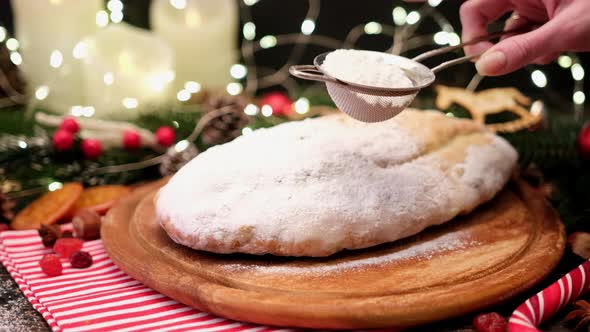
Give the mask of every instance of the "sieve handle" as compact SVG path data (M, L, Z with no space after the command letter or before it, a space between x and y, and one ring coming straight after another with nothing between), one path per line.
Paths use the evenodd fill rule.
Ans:
M431 71L436 74L440 71L452 66L466 62L474 58L481 56L484 52L482 52L477 54L466 56L465 56L451 60L444 62L432 68Z
M294 65L289 68L290 74L299 78L316 81L320 81L325 82L327 81L337 83L336 79L335 79L324 74L324 73L317 69L317 67L313 65Z

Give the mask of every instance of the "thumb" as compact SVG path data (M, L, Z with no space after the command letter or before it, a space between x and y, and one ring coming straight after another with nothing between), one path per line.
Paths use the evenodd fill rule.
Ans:
M476 63L476 67L479 74L486 76L495 76L507 74L523 67L535 61L535 59L549 55L560 51L558 45L553 37L556 35L554 24L546 24L535 30L507 38L499 42L483 54Z

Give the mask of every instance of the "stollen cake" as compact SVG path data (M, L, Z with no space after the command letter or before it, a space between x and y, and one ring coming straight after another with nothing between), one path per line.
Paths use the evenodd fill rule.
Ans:
M429 226L444 223L461 214L467 213L494 196L508 182L517 160L517 153L507 142L473 121L450 118L437 111L406 110L392 120L371 124L362 123L341 114L282 124L269 129L261 129L223 145L211 148L188 163L161 189L155 199L157 217L162 227L175 242L196 249L220 253L270 254L288 256L327 256L342 250L364 248L414 235Z

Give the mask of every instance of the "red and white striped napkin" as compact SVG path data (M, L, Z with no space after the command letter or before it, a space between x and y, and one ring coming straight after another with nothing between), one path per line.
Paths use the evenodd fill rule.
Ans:
M56 277L48 277L41 271L38 262L44 254L50 253L51 249L44 248L37 231L0 231L0 260L6 268L35 309L41 313L53 331L200 331L265 332L294 331L290 329L282 329L237 322L212 315L187 306L143 285L118 268L110 259L105 251L101 240L88 241L84 243L83 249L92 255L94 263L89 269L74 269L64 260L63 275ZM590 288L590 262L585 262L549 287L531 298L517 308L509 322L509 332L538 332L537 326L567 304Z
M41 271L38 262L44 254L52 252L44 247L36 231L6 231L0 233L0 260L9 272L35 309L41 313L53 331L236 331L250 332L261 331L288 331L286 330L237 322L218 317L189 307L155 291L141 284L121 270L112 262L105 251L101 240L87 241L82 248L93 256L94 264L86 269L74 269L64 260L63 276L48 277Z

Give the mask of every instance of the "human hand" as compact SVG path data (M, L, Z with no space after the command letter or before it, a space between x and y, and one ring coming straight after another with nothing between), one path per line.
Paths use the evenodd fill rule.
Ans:
M590 1L586 0L467 0L460 8L461 21L463 30L461 39L466 40L487 34L487 25L495 21L506 13L512 11L514 15L506 22L505 29L514 29L524 25L539 25L537 29L529 32L504 38L495 45L489 42L483 42L464 48L467 55L485 52L476 63L476 68L480 74L490 76L504 75L531 63L545 64L553 60L560 53L566 51L590 51L590 42L588 38L590 31Z

